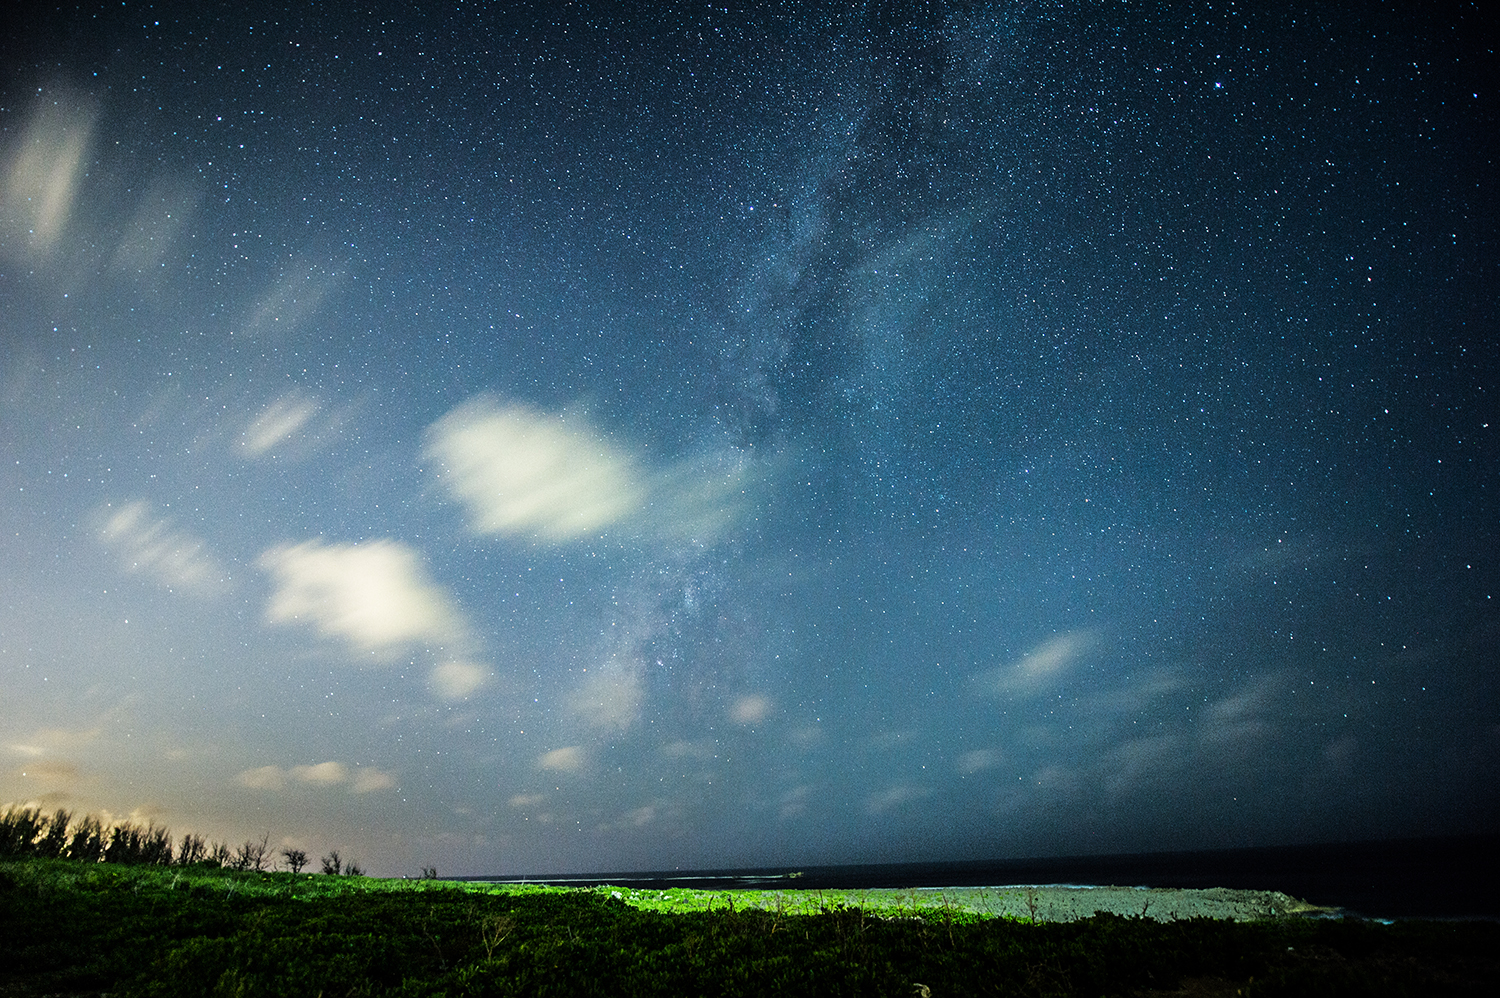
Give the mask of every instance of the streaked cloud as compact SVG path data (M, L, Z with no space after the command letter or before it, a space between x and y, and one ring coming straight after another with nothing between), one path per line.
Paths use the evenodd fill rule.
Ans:
M664 756L674 759L692 758L702 760L712 759L716 753L716 747L712 741L704 740L700 741L676 740L661 746L659 750Z
M75 730L62 728L45 728L37 729L20 742L10 744L8 748L15 753L28 757L38 757L46 754L76 749L96 741L104 731L99 725L88 729Z
M799 785L783 793L777 800L778 810L778 817L782 820L788 820L801 817L806 813L814 788L809 785Z
M169 518L157 515L145 500L136 500L118 506L107 504L95 513L96 520L102 523L97 535L105 547L115 552L127 571L146 574L169 588L179 588L203 595L213 594L229 586L228 574L210 552L206 541L175 526Z
M866 809L869 814L881 814L893 810L930 795L931 791L925 788L908 784L898 784L867 798Z
M396 786L396 779L394 774L371 767L361 767L355 770L351 792L357 794L364 794L392 788Z
M1017 661L1007 666L983 672L975 677L976 684L987 693L1017 696L1030 696L1053 688L1093 643L1093 635L1087 631L1078 631L1052 638L1034 647Z
M273 791L283 789L287 781L287 773L278 766L270 765L243 771L237 775L236 780L239 784L248 788Z
M306 324L343 280L342 274L322 264L299 261L290 267L273 288L260 298L244 319L238 331L251 336L284 336Z
M751 694L738 699L731 705L729 713L731 718L738 723L745 725L755 725L764 720L771 712L773 704L771 700L765 696L757 694Z
M982 749L962 753L957 760L957 766L960 771L967 774L975 773L996 766L1002 761L1003 757L1000 752L990 749Z
M184 181L162 178L153 183L139 203L131 219L125 226L111 262L115 269L154 278L158 271L166 272L160 266L168 251L187 233L197 214L203 196L200 190Z
M15 771L15 775L27 780L39 781L53 791L72 786L82 778L83 774L77 764L67 760L53 760L44 759L27 762Z
M79 182L85 173L85 160L96 117L96 109L89 99L65 93L46 100L38 99L36 108L14 147L9 149L0 186L0 247L8 250L23 249L31 255L47 255L57 246L77 200Z
M549 751L541 756L537 761L538 767L546 770L561 771L575 771L580 770L584 762L584 753L581 746L568 746Z
M381 540L355 544L331 545L316 541L275 547L261 554L259 565L275 578L276 588L267 607L266 619L273 624L309 624L328 637L341 639L360 652L389 655L416 643L461 644L466 640L466 626L447 594L431 582L416 552L400 542Z
M306 783L325 786L344 782L348 777L348 770L341 762L330 761L312 765L294 766L289 773L294 780Z
M715 468L705 463L683 462L663 470L650 470L638 457L608 439L579 416L551 416L520 405L502 407L490 398L480 398L453 410L428 429L424 456L438 466L439 480L467 512L470 526L477 534L528 537L546 543L563 543L618 529L658 538L703 540L714 535L730 520L742 488L740 467Z
M571 696L570 706L588 724L594 727L610 729L626 729L638 718L645 691L644 668L639 662L613 657L594 669Z
M317 413L320 407L317 401L305 392L295 391L286 394L269 403L248 425L241 438L241 445L248 456L258 457L270 452L279 445L289 441L304 428Z
M466 698L488 683L491 673L489 669L473 662L455 660L442 663L434 667L430 674L430 682L433 689L442 700L460 700Z
M320 763L294 766L287 768L271 765L245 770L236 776L236 782L246 788L269 791L280 791L294 784L317 787L347 786L350 793L363 794L394 787L396 782L394 775L372 767L360 767L353 770L343 763L331 760Z
M546 802L546 795L534 793L532 794L520 794L514 795L508 799L507 803L513 808L522 809L532 808Z

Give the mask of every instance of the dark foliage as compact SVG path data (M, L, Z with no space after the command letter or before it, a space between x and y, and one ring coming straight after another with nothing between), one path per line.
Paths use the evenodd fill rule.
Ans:
M248 840L232 854L228 864L230 868L239 871L251 871L260 872L266 869L269 856L269 849L268 844L269 832L259 842Z
M1488 923L1370 923L1296 920L1245 924L1201 920L1167 923L1105 915L1073 923L1035 925L1002 920L883 919L843 906L812 916L728 909L673 916L641 911L591 892L482 894L456 889L314 889L328 881L285 874L212 873L186 879L95 866L84 878L62 874L74 864L33 860L0 871L0 993L105 991L136 996L265 995L831 995L1047 995L1124 995L1175 990L1184 977L1214 979L1230 994L1489 995L1495 991L1500 925Z
M81 862L94 863L103 860L108 833L98 816L88 815L78 820L73 826L67 850L68 858Z
M195 834L188 833L182 836L177 851L177 861L180 865L187 866L208 861L208 849L203 838Z
M8 806L0 815L0 857L34 855L34 842L48 830L48 820L38 808Z

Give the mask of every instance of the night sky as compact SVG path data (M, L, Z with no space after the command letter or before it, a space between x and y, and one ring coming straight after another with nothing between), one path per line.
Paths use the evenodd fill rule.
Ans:
M335 5L131 3L8 14L0 75L0 802L26 802L356 858L372 873L510 874L814 865L1159 851L1491 831L1500 826L1500 277L1495 34L1476 6L1273 4L655 4Z

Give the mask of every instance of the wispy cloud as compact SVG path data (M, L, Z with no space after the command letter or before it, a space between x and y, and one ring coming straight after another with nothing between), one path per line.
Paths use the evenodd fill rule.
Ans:
M757 725L770 715L773 706L772 702L768 697L758 694L751 694L739 698L731 705L729 713L731 718L739 724L748 725Z
M96 512L96 519L102 523L97 535L105 547L115 552L126 570L146 574L170 588L179 588L203 595L214 594L229 585L228 574L211 554L205 541L173 525L169 518L155 514L148 502L137 500L118 506L107 504Z
M77 188L86 168L85 159L97 111L89 100L65 93L37 101L35 111L10 152L0 184L0 250L26 249L37 255L48 255L59 242L77 198Z
M259 457L289 441L302 430L321 408L315 398L302 391L292 391L270 402L247 426L241 438L241 445L248 456Z
M1078 631L1047 640L1036 646L1012 664L984 672L975 677L976 684L984 691L993 694L1020 696L1031 696L1055 687L1086 650L1094 643L1092 633L1085 631Z
M569 746L556 749L543 754L537 761L538 767L546 770L561 771L576 771L582 768L584 761L584 754L581 746Z
M430 581L416 551L396 541L373 541L360 544L331 545L311 541L268 549L259 559L260 566L274 577L276 586L265 615L272 624L310 624L325 636L344 640L356 651L388 656L414 644L463 645L468 629L446 593Z
M433 668L430 675L431 686L439 698L446 700L463 700L488 683L492 675L489 669L479 664L467 661L454 660L441 663Z
M343 280L342 274L322 264L300 261L292 266L269 292L259 300L242 322L239 332L253 336L283 336L291 333L308 322Z
M141 276L152 275L167 253L190 229L202 199L202 191L185 181L164 177L154 182L138 204L132 218L123 228L122 237L113 254L112 267Z
M335 761L329 761L313 765L294 766L291 770L292 778L301 782L323 786L341 783L348 779L348 770L343 764Z
M440 482L466 508L471 528L478 534L530 537L546 543L565 543L617 528L658 538L708 539L730 519L742 489L740 468L716 468L687 461L663 470L650 470L638 457L607 439L579 416L550 416L519 405L504 407L483 397L455 409L429 428L424 455L438 466Z
M394 775L373 767L358 767L351 772L350 767L338 761L326 761L321 763L284 768L271 765L246 770L236 775L236 782L247 788L276 792L297 784L316 787L346 786L351 794L363 794L394 787L396 783Z
M898 784L866 799L866 811L871 814L882 814L930 795L931 791L925 788L908 784Z
M611 729L625 729L630 727L638 717L645 692L644 666L638 660L613 657L596 667L572 694L569 705L587 723L595 727Z
M396 786L395 775L372 767L359 767L355 772L351 792L357 794L363 794L391 788Z
M980 749L962 753L957 760L957 766L960 771L967 774L972 774L998 765L1003 759L1002 753L992 749Z
M274 791L283 789L287 781L287 773L278 766L269 765L243 771L237 775L236 780L239 784L248 788Z

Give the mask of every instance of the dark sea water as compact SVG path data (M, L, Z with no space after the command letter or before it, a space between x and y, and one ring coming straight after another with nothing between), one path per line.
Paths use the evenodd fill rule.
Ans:
M1315 904L1343 909L1346 915L1376 918L1500 918L1500 835L1272 847L1229 850L1032 859L749 870L724 870L464 878L475 881L539 883L576 886L609 884L649 889L684 887L703 889L832 889L1007 886L1012 885L1101 885L1197 888L1218 887L1278 891Z

